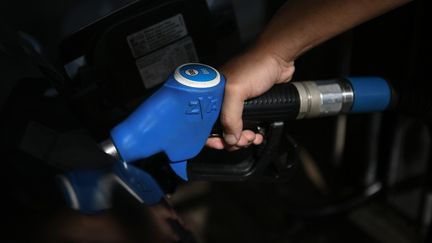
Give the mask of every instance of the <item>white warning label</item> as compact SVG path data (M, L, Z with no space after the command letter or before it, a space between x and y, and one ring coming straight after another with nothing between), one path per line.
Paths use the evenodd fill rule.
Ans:
M187 37L183 39L150 54L136 60L136 64L142 79L146 88L150 88L165 81L169 74L178 66L185 63L190 62L198 62L198 57L191 37Z
M128 44L131 50L134 57L137 58L154 50L186 36L187 34L187 30L182 14L178 14L174 16L158 23L141 30L128 36L127 37Z

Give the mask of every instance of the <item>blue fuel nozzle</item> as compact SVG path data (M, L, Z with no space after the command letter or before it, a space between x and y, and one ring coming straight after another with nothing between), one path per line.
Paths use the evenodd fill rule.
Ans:
M222 103L225 81L223 76L215 69L207 65L195 63L190 63L179 66L162 87L136 109L130 116L111 131L111 138L122 161L129 162L139 160L160 152L164 152L171 162L171 166L180 177L187 180L186 161L199 153L204 145L219 115Z

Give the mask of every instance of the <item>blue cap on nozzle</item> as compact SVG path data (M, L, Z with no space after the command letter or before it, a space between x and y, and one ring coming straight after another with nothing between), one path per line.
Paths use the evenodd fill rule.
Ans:
M351 113L358 113L369 112L382 111L388 108L390 104L392 91L390 87L386 80L379 77L350 77L348 79L352 86L354 94L354 101L351 109Z

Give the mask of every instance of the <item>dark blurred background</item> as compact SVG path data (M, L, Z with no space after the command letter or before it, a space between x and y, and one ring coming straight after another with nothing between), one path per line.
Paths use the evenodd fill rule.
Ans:
M326 79L348 76L383 76L400 92L398 110L377 114L354 115L294 121L285 124L284 135L294 139L300 148L300 162L289 181L281 183L247 182L193 182L181 185L172 197L174 206L198 242L388 242L396 243L427 242L431 239L432 202L430 157L432 100L429 94L429 80L426 76L426 33L430 31L430 10L425 1L416 1L359 26L313 49L297 61L294 80ZM164 67L169 71L177 62L200 61L217 67L249 45L284 1L242 0L140 1L118 0L3 0L0 4L0 54L5 57L0 64L1 97L0 102L0 138L2 170L1 180L3 217L6 231L4 242L146 242L146 232L159 226L147 218L146 209L127 197L119 210L98 215L84 216L67 209L53 177L67 169L57 159L48 158L23 142L35 126L55 137L67 137L70 131L82 130L97 142L106 137L111 127L122 119L154 89L144 84L147 67L154 64L150 56L146 59L131 57L125 41L114 36L126 34L129 27L113 28L129 16L143 14L143 20L132 22L131 33L181 12L189 32L183 43L192 40L192 50L170 59L172 49L160 49ZM22 40L32 51L19 51L12 45ZM83 163L78 156L68 160L66 164ZM211 159L204 152L200 160Z

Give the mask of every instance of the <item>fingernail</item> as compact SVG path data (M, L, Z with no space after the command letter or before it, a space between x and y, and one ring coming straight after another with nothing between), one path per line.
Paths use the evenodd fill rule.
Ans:
M237 142L238 141L236 137L232 134L224 134L224 139L227 144L231 145L235 145Z

